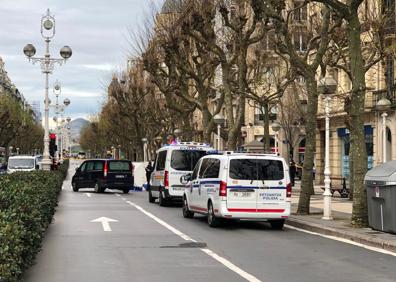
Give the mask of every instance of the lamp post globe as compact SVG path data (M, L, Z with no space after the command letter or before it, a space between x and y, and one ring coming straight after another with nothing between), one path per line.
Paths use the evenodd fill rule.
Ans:
M216 114L213 118L214 122L218 125L220 125L224 123L225 121L225 120L224 116L220 113Z
M391 101L385 97L383 97L377 102L376 107L376 109L379 111L383 112L388 110L391 106Z
M329 76L325 76L327 77L323 77L318 81L318 85L317 88L319 93L324 94L333 94L335 93L337 88L337 84L336 80L333 77Z
M24 54L29 58L33 57L36 53L36 49L33 44L27 44L23 49Z
M70 104L70 99L66 98L65 98L63 102L65 106L71 105Z
M180 137L181 136L183 132L182 129L177 128L174 130L174 134L176 137Z
M67 117L66 120L69 124L71 120L71 117Z
M55 122L57 122L57 117L55 115L53 118L54 123Z
M271 127L274 132L278 132L280 130L281 126L281 125L278 121L274 121L271 126Z
M69 46L65 46L60 49L60 54L62 58L66 60L67 59L69 59L72 55L72 50Z
M46 19L43 23L43 27L47 30L51 30L54 26L54 24L52 20L50 19Z

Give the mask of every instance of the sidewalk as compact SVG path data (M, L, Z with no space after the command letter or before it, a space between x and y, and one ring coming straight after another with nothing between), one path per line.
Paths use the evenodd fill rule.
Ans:
M287 225L318 233L343 238L359 243L383 249L392 252L396 252L396 235L386 233L368 228L354 228L351 224L352 200L340 198L339 194L336 192L332 198L332 211L333 220L328 221L321 219L323 214L323 192L319 186L315 186L315 194L311 198L311 215L296 215L300 190L300 182L297 181L292 194L292 214L287 221Z

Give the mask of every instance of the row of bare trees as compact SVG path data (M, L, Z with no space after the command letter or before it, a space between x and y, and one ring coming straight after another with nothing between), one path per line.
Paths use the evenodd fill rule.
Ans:
M175 6L172 12L153 13L153 24L141 28L140 33L133 34L132 39L135 58L126 72L114 77L109 87L108 99L98 119L89 126L82 135L82 145L96 151L117 143L141 156L143 147L142 139L147 138L152 149L156 146L154 140L161 142L157 136L164 138L176 128L181 128L186 139L197 138L209 143L215 128L214 115L225 112L227 126L220 132L229 150L236 149L241 139L241 127L245 124L247 104L258 106L264 115L264 149L269 150L269 112L275 106L281 109L279 116L286 136L290 130L289 140L293 140L296 120L304 125L306 134L305 156L298 213L308 215L313 186L312 174L316 141L318 106L319 101L318 84L319 79L337 70L346 74L352 85L351 91L337 94L347 101L345 108L348 118L346 123L351 133L351 183L353 184L354 198L352 223L358 226L367 225L366 192L362 181L367 168L367 157L363 126L364 105L366 89L365 74L375 65L381 61L387 52L382 39L382 24L386 17L376 5L377 1L349 0L345 1L331 0L236 0L186 0ZM299 100L306 100L307 110L303 111ZM203 129L200 136L196 131L197 127ZM300 114L292 116L296 111Z
M42 126L36 123L33 117L32 110L27 107L25 108L21 101L12 95L3 93L0 96L0 147L7 148L6 152L9 153L8 147L19 148L19 153L27 154L39 151L42 151L44 132ZM29 135L29 139L25 137Z

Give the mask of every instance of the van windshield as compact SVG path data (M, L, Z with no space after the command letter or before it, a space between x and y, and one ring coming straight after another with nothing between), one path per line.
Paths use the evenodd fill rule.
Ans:
M29 169L34 168L34 159L11 159L10 157L8 164L8 168L13 169Z
M206 155L206 151L188 150L175 150L172 152L171 159L171 167L176 170L181 171L192 171L199 160L202 157Z
M229 174L230 178L240 180L280 180L284 178L283 164L282 161L275 160L259 159L233 159L230 161L230 165Z

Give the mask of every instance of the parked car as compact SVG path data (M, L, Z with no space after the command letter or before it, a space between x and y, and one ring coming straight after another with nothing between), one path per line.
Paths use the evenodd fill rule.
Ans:
M41 169L41 159L36 156L24 155L16 155L18 156L13 156L9 157L7 167L7 173L13 173L19 171L30 171L37 170Z
M199 159L214 150L209 145L193 142L179 142L178 144L168 145L161 148L157 151L157 155L155 163L154 170L151 175L149 193L149 202L153 204L158 197L160 206L164 206L171 201L181 201L186 184L181 183L181 177L186 174L192 172Z
M86 157L86 153L84 152L78 152L77 156L79 160L80 159L85 159Z
M195 212L207 215L208 224L212 227L218 226L223 219L267 220L274 229L282 229L286 218L290 215L291 203L291 187L288 166L283 158L273 155L255 155L236 153L230 153L222 155L205 156L198 162L192 173L183 177L184 182L189 182L189 188L185 189L183 196L183 217L192 218Z
M128 160L119 160L97 159L92 160L86 160L77 168L72 180L73 191L77 193L80 188L94 188L96 193L100 193L104 192L106 188L121 190L125 193L129 192L130 188L133 188L134 183L133 170L134 170L132 162Z

